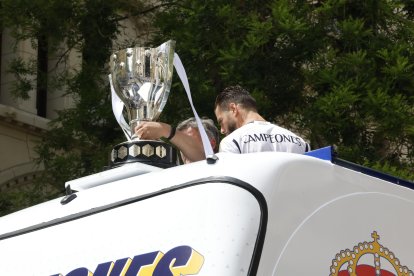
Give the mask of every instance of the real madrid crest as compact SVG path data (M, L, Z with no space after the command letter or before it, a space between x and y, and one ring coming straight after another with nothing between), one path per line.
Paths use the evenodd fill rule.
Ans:
M372 276L376 275L387 276L414 276L414 272L407 267L402 265L394 253L387 248L378 243L380 237L375 230L371 235L373 242L362 242L355 246L354 246L353 250L348 249L339 251L341 252L335 255L335 259L332 260L332 264L330 268L330 276ZM368 255L372 256L373 264L368 264L360 261L362 257ZM382 268L382 266L385 262L389 263L388 267L392 267L393 272Z

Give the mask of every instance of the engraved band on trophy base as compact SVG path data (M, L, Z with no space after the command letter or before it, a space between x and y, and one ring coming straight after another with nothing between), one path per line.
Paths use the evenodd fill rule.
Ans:
M111 162L110 166L114 167L128 163L134 162L138 162L163 168L167 168L172 167L178 165L179 160L178 157L177 150L169 144L161 141L151 140L145 140L143 141L133 141L121 143L114 147L111 153Z

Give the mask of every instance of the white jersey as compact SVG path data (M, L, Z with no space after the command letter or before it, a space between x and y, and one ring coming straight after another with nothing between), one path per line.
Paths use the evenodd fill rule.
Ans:
M292 132L269 122L259 121L252 121L254 122L248 123L237 129L227 136L221 141L219 151L221 152L242 153L246 153L268 151L278 151L283 152L298 153L302 154L310 150L309 146L303 139Z

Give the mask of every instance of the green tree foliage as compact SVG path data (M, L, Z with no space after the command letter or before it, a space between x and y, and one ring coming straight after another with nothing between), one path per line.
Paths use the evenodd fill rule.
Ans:
M177 52L181 57L190 79L190 83L194 96L194 100L201 114L213 116L213 106L215 95L227 85L236 84L241 84L247 87L261 103L261 111L267 118L272 120L291 112L302 100L301 92L304 85L304 77L302 73L301 64L310 57L317 47L319 40L315 37L317 25L308 25L307 15L310 7L299 1L295 2L287 1L245 1L226 0L198 1L187 0L167 10L158 17L156 24L161 31L157 41L167 38L174 38L177 42ZM177 109L182 110L186 108L181 106Z
M321 1L314 11L318 16L318 21L323 27L323 45L305 67L307 82L307 100L309 104L304 111L305 124L312 130L310 138L314 145L332 144L337 145L339 153L350 160L413 179L414 151L413 147L414 137L414 81L412 77L414 73L414 27L412 13L412 6L405 6L403 1L392 1L378 0L376 1Z
M302 133L309 139L313 148L335 145L341 158L369 166L410 179L414 179L413 162L414 95L413 78L413 4L409 1L395 1L381 0L367 1L339 0L315 1L285 0L251 1L229 0L194 1L188 0L158 16L157 25L161 31L157 41L170 37L177 40L177 51L184 61L196 103L202 114L214 116L212 112L215 94L227 85L238 83L247 87L259 101L260 111L265 117ZM181 101L173 110L186 110Z

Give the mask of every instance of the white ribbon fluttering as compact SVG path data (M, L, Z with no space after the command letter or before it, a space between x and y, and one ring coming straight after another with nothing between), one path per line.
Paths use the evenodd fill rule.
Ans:
M195 118L199 129L203 144L205 154L207 158L213 157L214 153L211 144L200 119L194 107L192 100L191 93L186 73L182 63L178 55L178 54L175 53L173 63L174 61L174 66L181 81L183 85L185 90Z
M207 158L214 157L214 152L208 137L200 119L196 111L192 101L191 93L189 85L187 76L183 65L178 55L179 54L174 53L173 63L177 73L184 87L195 118L199 129L202 141L205 154ZM113 112L117 121L124 133L128 140L131 141L131 130L129 125L124 118L123 113L124 104L118 96L115 91L113 85L111 75L109 75L109 79L111 90L112 106Z
M129 125L126 121L123 115L124 104L121 99L117 95L113 86L111 74L109 74L109 80L111 91L112 110L117 121L124 133L129 142L130 140L131 142L131 130Z

